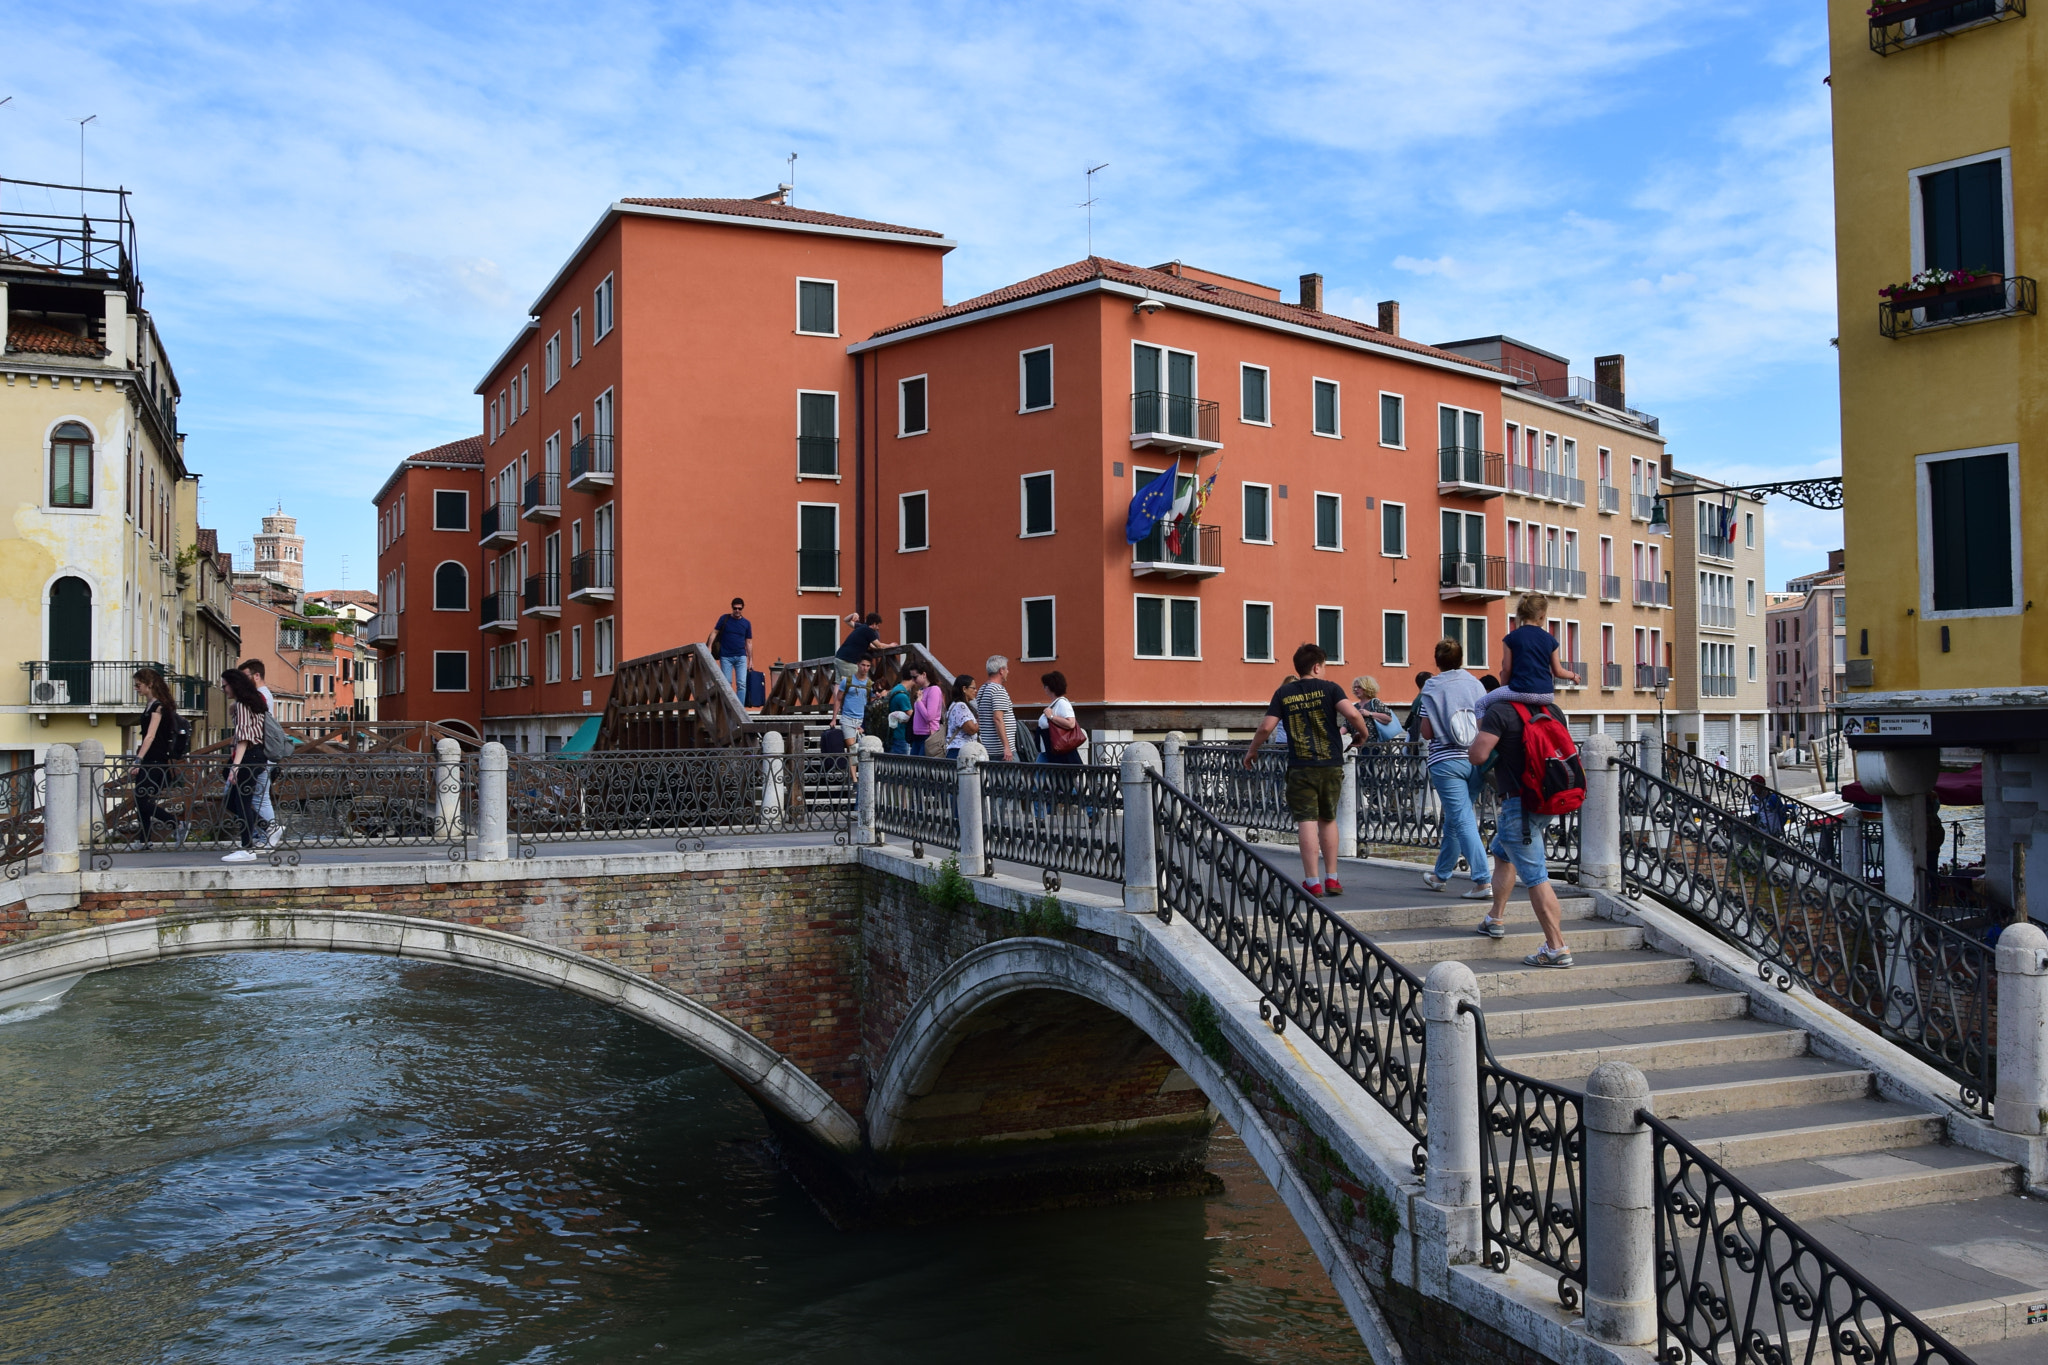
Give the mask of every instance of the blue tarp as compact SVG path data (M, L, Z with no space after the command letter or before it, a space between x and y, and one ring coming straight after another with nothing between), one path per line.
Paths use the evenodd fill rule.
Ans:
M592 748L600 726L601 716L590 716L583 722L574 735L569 738L558 752L566 753L589 752Z

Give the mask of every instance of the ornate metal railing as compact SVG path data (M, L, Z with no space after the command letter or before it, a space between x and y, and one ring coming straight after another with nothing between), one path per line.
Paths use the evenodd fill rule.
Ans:
M1585 1285L1583 1230L1585 1219L1583 1097L1580 1092L1520 1074L1499 1064L1488 1043L1483 1010L1461 1004L1461 1011L1473 1015L1477 1027L1482 1180L1481 1206L1486 1265L1497 1271L1507 1271L1511 1252L1558 1271L1558 1297L1566 1309L1578 1309Z
M1262 834L1284 835L1292 839L1295 823L1286 808L1285 785L1288 751L1284 745L1264 746L1250 770L1243 766L1247 745L1206 743L1187 745L1183 751L1185 796L1222 823L1244 829L1254 842Z
M1663 780L1712 804L1733 817L1755 823L1766 832L1800 848L1830 866L1841 868L1845 840L1843 820L1796 798L1773 792L1758 793L1751 782L1685 751L1666 745L1660 757ZM1881 871L1875 882L1882 884Z
M701 848L704 837L725 834L813 832L833 834L842 843L848 840L853 809L853 775L845 755L770 754L744 750L678 750L655 753L609 752L509 756L507 829L523 856L534 856L540 843L619 838L674 840L677 849Z
M1777 1365L1796 1361L1881 1362L1885 1365L1970 1365L1968 1357L1665 1123L1646 1111L1636 1117L1652 1130L1659 1360L1674 1365Z
M0 773L0 862L8 879L20 878L28 870L30 861L42 849L44 772L43 764L35 764Z
M1921 1058L1957 1082L1965 1107L1988 1113L1995 1087L1996 976L1993 949L1975 937L1913 908L1709 801L1629 765L1621 765L1622 871L1627 892L1646 893L1759 959L1761 975L1787 990L1796 982L1845 1014Z
M991 762L980 765L985 846L988 857L1022 863L1044 870L1047 889L1057 890L1060 872L1118 882L1124 877L1121 771L1116 768L1060 764Z
M1364 746L1357 755L1358 825L1357 836L1362 851L1374 844L1421 848L1440 847L1443 835L1441 801L1428 776L1426 743L1391 742ZM1552 819L1545 832L1546 861L1571 873L1579 859L1578 816L1576 812ZM1481 837L1490 842L1498 826L1499 802L1497 788L1489 776L1473 797Z
M433 755L296 755L270 767L266 797L275 818L249 831L254 852L277 865L296 865L306 852L363 847L443 846L451 860L465 859L475 828L475 759L468 756L444 766ZM126 754L81 767L87 814L81 836L93 868L111 868L115 855L197 849L230 851L243 845L244 822L230 805L225 755L217 753L162 763L144 763ZM252 785L249 794L254 814L262 813Z
M914 844L957 850L960 842L958 799L957 762L942 758L883 754L872 757L876 765L876 820L879 831L912 840Z
M1426 1166L1425 1060L1420 978L1296 885L1194 801L1163 780L1153 782L1160 918L1182 915L1262 992L1261 1012L1279 1030L1291 1024L1312 1039L1398 1120L1414 1139L1413 1164L1419 1174Z

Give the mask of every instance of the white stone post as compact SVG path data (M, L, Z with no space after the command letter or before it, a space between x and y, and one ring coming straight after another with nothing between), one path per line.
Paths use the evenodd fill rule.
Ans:
M1161 773L1165 780L1183 793L1187 791L1185 775L1185 735L1179 731L1171 731L1166 734L1160 747L1161 761Z
M1996 944L1998 1003L1997 1032L1997 1086L1994 1123L2001 1130L2034 1138L2048 1137L2048 934L2032 922L2007 925ZM2036 1169L2029 1172L2030 1184L2048 1178L2048 1171Z
M44 832L41 868L44 873L76 873L80 866L79 811L80 766L77 751L69 744L51 744L44 757Z
M461 770L461 747L453 738L443 738L436 743L435 783L436 799L436 840L450 841L463 836L461 813L462 779Z
M1481 1193L1482 1185L1477 1033L1476 1018L1459 1006L1479 1007L1482 998L1473 972L1465 964L1445 960L1432 967L1424 981L1422 1010L1426 1025L1425 1044L1427 1088L1428 1150L1425 1198L1443 1211L1448 1264L1472 1264L1482 1259Z
M508 819L508 782L509 758L503 744L493 741L483 745L479 755L477 800L478 838L476 856L480 861L503 861L509 856Z
M1131 742L1123 752L1121 775L1123 815L1124 908L1131 913L1156 914L1158 909L1157 850L1153 795L1149 774L1162 771L1159 751L1148 742Z
M1338 830L1338 855L1340 859L1358 857L1359 763L1363 755L1362 750L1354 750L1343 759L1339 801L1336 810Z
M1638 1110L1651 1110L1651 1091L1641 1071L1627 1063L1605 1062L1595 1068L1588 1079L1583 1101L1586 1224L1582 1241L1586 1282L1585 1319L1590 1336L1605 1344L1630 1345L1650 1343L1657 1331L1655 1272L1654 1154L1652 1132L1635 1118Z
M760 804L763 824L774 825L782 822L787 790L785 767L785 741L781 731L771 729L762 733L760 745L762 772Z
M1638 728L1638 751L1640 762L1636 765L1650 775L1661 779L1664 775L1662 739L1655 727L1645 725Z
M973 877L992 875L993 870L985 850L982 792L981 764L989 760L989 751L979 741L970 739L961 745L957 760L957 805L959 829L959 845L958 862L963 875Z
M1618 751L1614 740L1603 733L1592 735L1580 746L1587 784L1587 794L1579 813L1580 885L1618 893L1621 889L1621 826L1620 773L1615 764Z
M879 843L876 814L877 778L875 757L882 753L884 746L878 736L862 735L857 746L859 756L856 777L855 839L858 844L871 844Z
M77 829L80 842L88 848L92 845L95 828L102 826L105 819L104 792L106 778L104 745L100 740L88 738L76 746L78 769Z

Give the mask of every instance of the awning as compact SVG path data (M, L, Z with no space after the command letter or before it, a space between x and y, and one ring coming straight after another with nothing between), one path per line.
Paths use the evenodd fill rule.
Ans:
M1934 792L1940 805L1969 807L1983 805L1982 765L1978 764L1966 771L1940 773ZM1841 789L1842 797L1858 806L1873 809L1881 808L1881 800L1859 783L1852 782Z
M579 752L589 752L592 748L602 720L602 716L594 715L586 718L573 735L566 741L558 752L566 753Z

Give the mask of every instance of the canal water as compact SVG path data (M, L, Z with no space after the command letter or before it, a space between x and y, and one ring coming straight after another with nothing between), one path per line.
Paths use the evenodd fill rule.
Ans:
M189 960L90 976L59 1003L0 1016L0 1361L901 1362L1366 1361L1324 1273L1234 1136L1212 1149L1225 1191L1212 1197L963 1222L907 1231L838 1233L765 1154L766 1128L750 1101L682 1044L588 1001L459 969L317 953L259 953Z

